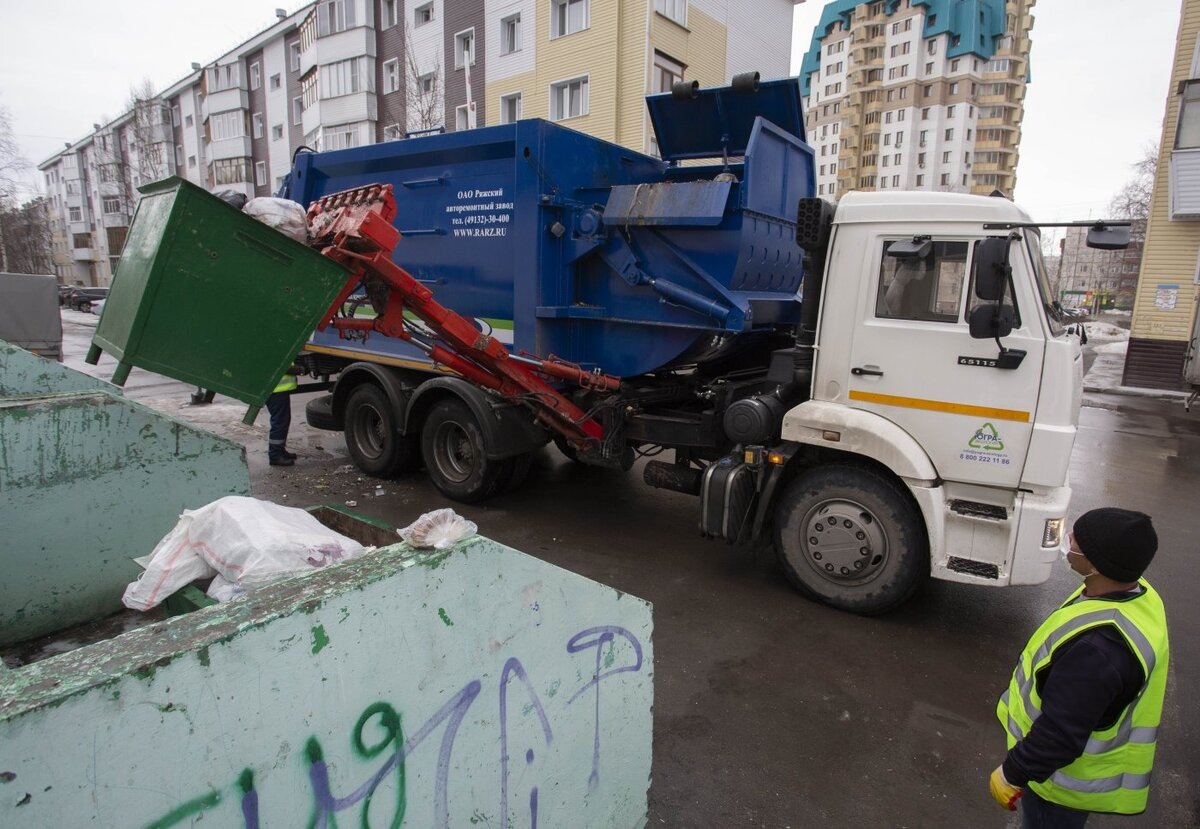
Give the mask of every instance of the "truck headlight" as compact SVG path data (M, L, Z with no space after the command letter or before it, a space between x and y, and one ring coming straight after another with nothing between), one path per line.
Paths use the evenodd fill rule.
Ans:
M1042 548L1052 548L1061 546L1063 526L1065 522L1065 518L1053 518L1045 521L1042 543Z

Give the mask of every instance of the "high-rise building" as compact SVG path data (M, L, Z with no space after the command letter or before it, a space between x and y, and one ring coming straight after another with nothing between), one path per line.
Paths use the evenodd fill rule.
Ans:
M1009 195L1013 193L1029 60L1033 0L833 0L826 5L801 68L808 136L816 154L818 196L835 197L850 190L915 189L989 194L997 190Z
M161 158L155 176L138 166L149 135L126 126L134 112L102 127L40 164L54 204L56 267L63 281L107 285L120 254L139 184L174 173L213 190L228 189L259 197L277 191L299 147L330 150L400 139L425 132L467 129L538 116L641 151L656 152L643 101L647 93L668 91L676 80L698 80L702 86L722 85L741 72L759 71L765 79L789 74L793 10L800 0L318 0L289 14L279 9L276 23L207 64L199 64L154 99L154 150ZM119 190L119 205L104 194Z

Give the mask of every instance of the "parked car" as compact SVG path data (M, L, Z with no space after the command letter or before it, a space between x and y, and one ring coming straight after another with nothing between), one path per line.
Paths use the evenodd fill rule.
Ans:
M107 299L100 299L91 302L90 313L98 317L101 316Z
M57 286L58 292L58 297L59 305L62 306L67 304L68 298L72 292L77 286L66 284L60 284Z
M92 304L107 297L109 291L108 287L75 287L68 296L66 304L75 310L87 313L91 311Z

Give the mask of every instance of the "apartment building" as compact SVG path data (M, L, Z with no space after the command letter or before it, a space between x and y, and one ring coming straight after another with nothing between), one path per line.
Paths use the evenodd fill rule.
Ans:
M808 137L816 152L818 195L834 198L850 190L913 189L989 194L996 191L1013 194L1029 61L1033 0L833 0L826 5L801 68Z
M290 13L278 9L274 24L207 64L193 63L188 73L157 96L162 175L177 174L212 190L233 190L254 197L277 191L297 149L331 150L400 139L432 131L455 131L539 116L644 152L656 152L643 101L645 94L670 90L675 80L698 80L702 86L722 85L741 72L759 71L765 79L789 74L793 8L802 0L319 0ZM97 214L82 193L84 179L102 184L94 143L121 131L121 118L38 165L54 197L56 266L65 281L108 285L119 256L138 184L151 179L127 173L120 213Z
M1059 300L1064 307L1085 309L1093 313L1105 308L1128 309L1132 307L1144 245L1145 220L1135 220L1131 229L1131 243L1126 249L1111 251L1086 247L1087 227L1069 227L1061 243L1061 256L1056 270L1047 259L1047 266L1052 276L1056 277Z
M1163 120L1157 166L1123 376L1124 385L1154 388L1175 389L1182 388L1185 357L1196 348L1198 297L1200 282L1200 0L1183 0Z

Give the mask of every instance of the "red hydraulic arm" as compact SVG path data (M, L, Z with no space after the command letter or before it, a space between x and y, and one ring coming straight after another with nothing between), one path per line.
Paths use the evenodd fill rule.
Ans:
M391 254L401 235L391 223L397 213L392 185L371 185L326 196L310 205L307 216L312 245L353 273L318 327L320 331L331 325L344 337L357 331L362 337L374 332L408 341L425 351L430 358L470 382L531 408L537 421L565 437L572 445L581 446L603 438L602 426L537 375L545 375L598 391L613 391L620 387L621 380L559 360L510 355L502 343L480 332L472 322L435 301L432 292L391 260ZM340 309L361 282L372 296L386 295L386 302L381 314L370 320L340 316ZM440 342L428 342L414 334L405 316L406 309L422 321Z

